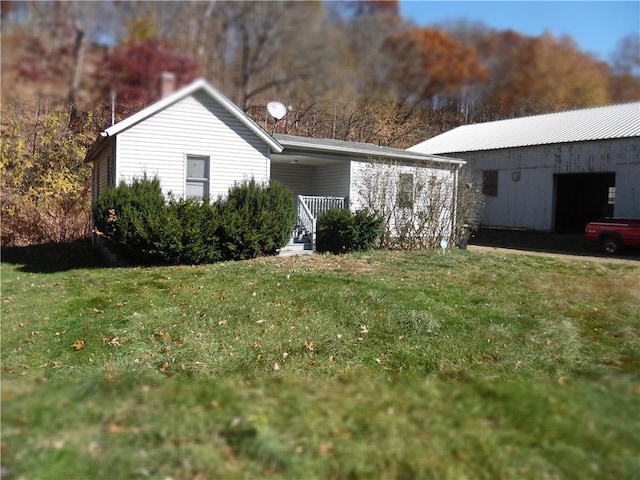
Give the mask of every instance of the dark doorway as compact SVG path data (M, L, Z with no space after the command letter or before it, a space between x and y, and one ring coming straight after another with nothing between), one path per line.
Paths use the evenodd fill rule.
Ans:
M555 231L560 233L583 232L585 224L590 221L612 216L615 199L615 173L599 173L597 174L560 174L555 176L556 199L555 216Z

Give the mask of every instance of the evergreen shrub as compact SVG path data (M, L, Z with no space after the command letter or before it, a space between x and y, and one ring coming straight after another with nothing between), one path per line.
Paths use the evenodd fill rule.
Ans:
M319 216L317 226L317 250L321 252L342 253L353 251L367 250L374 247L383 230L383 219L379 216L366 210L360 210L353 213L345 209L333 209Z
M211 263L223 260L237 260L275 253L278 248L286 244L295 225L296 214L292 193L276 182L266 187L259 185L253 180L232 187L226 199L220 199L215 202L175 199L166 201L157 178L151 179L134 179L131 184L122 183L116 188L109 188L98 198L94 207L95 230L107 240L107 247L124 259L133 263L152 264L192 264Z
M107 247L115 253L126 259L142 263L157 263L153 235L159 228L166 205L166 201L157 178L151 179L144 177L140 179L134 179L130 185L122 181L117 187L109 187L96 201L94 208L94 216L95 230L100 235L108 239Z
M222 251L225 259L239 260L253 258L258 256L275 254L278 248L286 245L295 226L296 218L296 212L292 192L277 182L271 182L267 187L257 184L254 179L231 188L226 199L219 201L219 208L221 219L221 226L220 230Z

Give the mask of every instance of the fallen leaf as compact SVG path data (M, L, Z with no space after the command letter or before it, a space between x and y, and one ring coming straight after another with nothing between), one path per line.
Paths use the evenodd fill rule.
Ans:
M73 349L76 350L80 350L84 348L85 346L85 341L78 339L72 345Z
M333 443L321 443L318 449L318 452L320 456L325 457L329 455L333 452L334 448L334 447Z
M314 350L314 346L312 341L305 341L305 348L312 351Z
M103 343L105 343L110 346L114 347L115 346L121 346L121 344L119 341L119 337L113 337L110 339L106 337L104 338L103 339Z
M109 424L106 428L106 431L109 433L119 433L123 431L123 427L120 424L116 423L111 423L113 424Z

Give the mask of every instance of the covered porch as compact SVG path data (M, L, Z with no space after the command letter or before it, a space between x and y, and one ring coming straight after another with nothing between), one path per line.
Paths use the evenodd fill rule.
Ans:
M296 201L297 221L288 250L295 250L296 244L299 250L314 252L316 248L316 225L318 216L334 208L348 209L350 205L351 183L351 168L350 159L338 156L309 152L303 152L285 147L285 151L271 156L270 178L279 182L292 190Z
M364 166L378 162L412 167L444 169L453 172L465 162L459 160L429 155L372 144L331 139L320 139L275 133L274 137L283 148L281 152L272 152L270 159L270 179L278 181L292 190L296 200L298 214L296 228L292 235L292 244L303 243L305 250L314 252L316 247L316 223L319 215L333 208L359 209L362 201L358 192L358 180L362 178Z

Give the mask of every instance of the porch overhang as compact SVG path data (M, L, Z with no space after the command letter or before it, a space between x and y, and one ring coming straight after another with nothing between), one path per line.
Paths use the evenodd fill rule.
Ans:
M392 161L404 163L417 163L445 169L457 168L467 163L461 159L432 155L380 146L368 143L350 142L332 139L321 139L281 134L274 134L275 139L284 147L281 153L272 153L271 160L276 163L290 163L308 165L319 165L351 160L368 161Z

